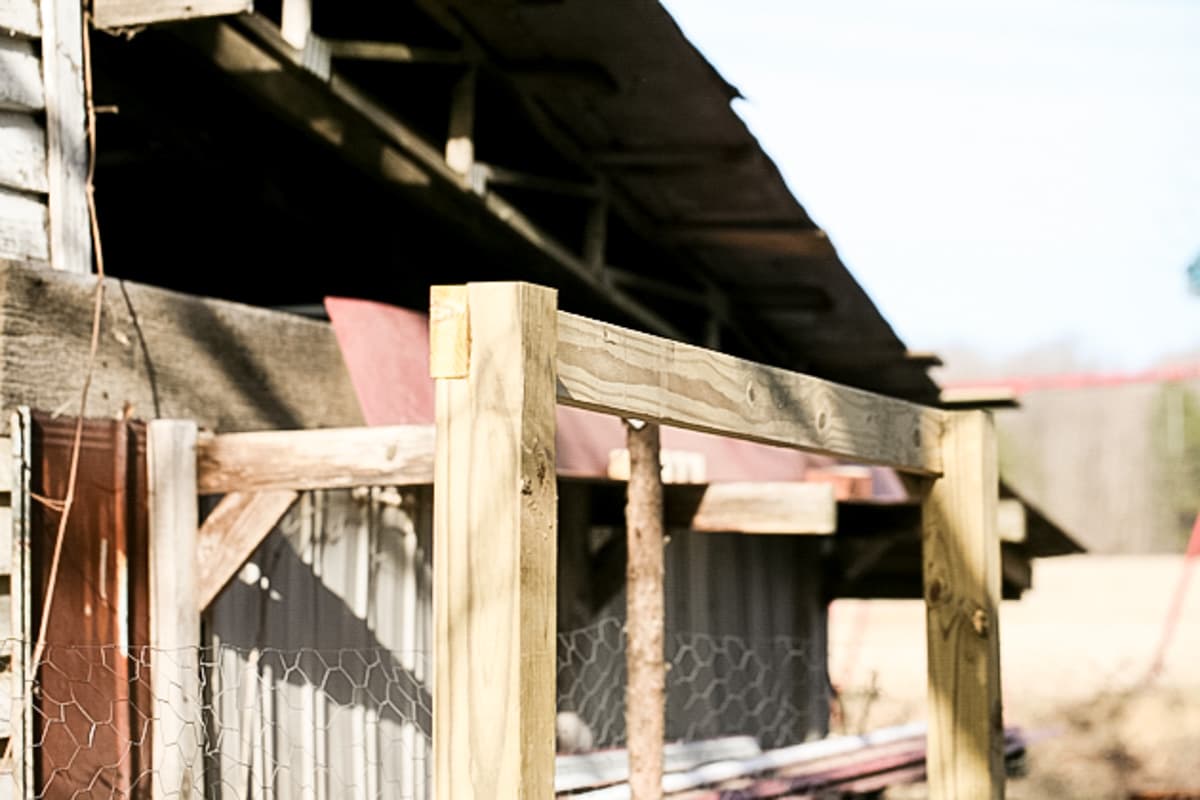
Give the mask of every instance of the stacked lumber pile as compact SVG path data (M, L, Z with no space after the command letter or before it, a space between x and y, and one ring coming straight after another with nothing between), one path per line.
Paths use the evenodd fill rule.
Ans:
M925 725L911 724L877 730L860 736L840 736L763 752L752 737L733 737L686 744L666 745L663 793L675 800L744 800L849 798L873 795L892 785L922 781L925 776ZM556 763L556 795L571 800L629 800L628 755L623 749L557 757ZM1006 730L1006 757L1013 761L1023 756L1026 740L1019 728Z

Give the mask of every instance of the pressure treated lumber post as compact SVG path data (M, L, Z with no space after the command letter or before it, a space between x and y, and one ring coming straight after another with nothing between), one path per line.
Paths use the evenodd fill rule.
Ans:
M554 796L556 657L556 479L555 464L556 292L519 282L433 288L431 300L431 372L436 381L436 443L434 503L434 786L436 800L548 800Z
M150 676L154 701L152 734L153 798L203 796L200 718L199 651L201 618L197 600L196 555L198 520L196 457L197 425L192 421L160 420L148 424L147 453L149 533L150 615Z
M627 531L627 686L625 715L630 766L631 800L657 800L662 797L663 751L665 732L663 493L660 458L659 425L626 421L630 471L627 487L626 527Z
M991 416L983 411L946 413L941 445L943 476L935 481L923 501L923 577L927 614L928 698L929 725L927 763L931 800L997 800L1004 797L1004 746L1000 680L998 611L1001 588L1001 549L996 527L998 480L995 434Z

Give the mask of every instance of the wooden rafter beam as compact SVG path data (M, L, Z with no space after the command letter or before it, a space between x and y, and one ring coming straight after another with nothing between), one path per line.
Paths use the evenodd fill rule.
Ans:
M333 39L328 41L328 46L333 59L378 61L392 63L464 65L472 62L466 51L459 49L443 49L408 45L400 42Z
M833 251L827 235L823 230L795 223L684 223L662 227L661 234L664 239L674 244L703 247L724 248L794 255L823 255Z

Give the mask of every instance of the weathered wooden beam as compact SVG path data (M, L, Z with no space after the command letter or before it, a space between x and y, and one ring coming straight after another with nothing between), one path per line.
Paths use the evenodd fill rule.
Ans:
M44 193L48 191L46 156L46 133L40 122L29 113L0 111L0 186L26 192Z
M468 175L455 172L446 161L444 151L439 151L385 108L338 74L314 76L328 85L317 85L302 53L284 42L276 25L258 14L241 17L238 25L254 32L254 41L227 23L215 23L213 29L178 32L181 36L207 52L217 65L286 117L310 131L338 150L347 160L401 188L421 189L423 202L437 207L440 213L457 218L478 213L498 231L505 230L551 264L591 286L617 310L660 334L684 339L680 330L636 297L606 284L602 275L544 231L511 204L490 191L480 197L472 193Z
M556 510L554 393L555 375L555 292L534 285L510 284L471 284L462 323L471 329L467 377L436 379L437 444L434 519L435 666L433 732L435 797L439 800L489 800L497 797L548 800L554 796L556 634ZM430 332L438 337L450 329L445 325Z
M406 45L400 42L351 40L335 40L327 41L332 57L336 59L379 61L397 63L462 65L471 62L465 51Z
M89 398L89 414L110 417L130 412L141 418L169 417L193 419L208 430L228 431L363 425L362 414L330 324L230 302L205 299L110 278L105 292L97 365ZM95 279L0 261L0 400L7 408L22 405L51 410L77 405L80 379L87 367Z
M201 612L212 603L220 592L234 577L299 496L299 492L289 489L244 492L232 492L224 496L200 526L196 544L196 604Z
M0 0L0 36L36 38L40 36L41 28L38 0Z
M929 744L927 768L931 800L962 798L1003 798L1005 778L999 652L999 606L1001 594L1001 549L996 530L998 483L995 434L991 418L985 411L947 413L941 444L944 473L933 485L922 504L923 531L922 544L923 577L927 616Z
M101 29L111 29L136 27L158 23L175 22L206 17L247 13L253 9L252 0L94 0L94 24Z
M905 402L565 313L558 314L558 400L562 404L738 438L822 453L933 476L941 472L942 458L940 444L942 412Z
M336 429L272 431L232 433L202 438L197 445L198 490L200 494L287 489L297 490L377 486L426 485L432 483L435 434L431 426L391 426Z
M497 185L508 186L542 192L591 199L601 198L600 186L594 182L589 182L544 176L484 163L476 162L473 166L484 186Z
M837 504L832 483L767 482L763 483L718 483L708 485L689 527L697 532L733 532L755 534L833 534L837 527Z
M46 118L50 264L55 270L83 274L92 272L92 238L87 190L87 179L89 154L83 80L83 9L79 0L41 0L43 70Z
M198 516L196 485L196 425L191 421L159 420L148 424L147 454L149 535L151 693L154 700L152 738L153 772L151 790L153 798L201 796L203 792L203 761L199 739L201 702L199 653L201 617L197 599L196 551Z

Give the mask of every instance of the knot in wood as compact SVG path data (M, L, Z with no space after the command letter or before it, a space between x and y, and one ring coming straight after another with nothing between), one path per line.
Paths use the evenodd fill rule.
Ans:
M982 638L987 638L989 629L989 615L984 609L976 609L972 615L971 621L972 627L976 634Z
M936 579L929 582L927 590L927 600L930 605L937 604L941 598L943 587L940 581Z

